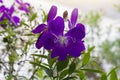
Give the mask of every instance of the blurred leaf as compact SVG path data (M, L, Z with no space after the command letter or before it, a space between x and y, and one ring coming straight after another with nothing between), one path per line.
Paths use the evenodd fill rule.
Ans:
M47 56L46 55L36 54L32 54L32 56L35 56L47 59Z
M60 73L60 79L64 78L68 73L68 69L64 70Z
M68 58L67 60L63 61L58 61L57 64L57 70L58 72L61 71L66 68L69 62Z
M47 21L47 15L44 10L42 10L43 14L44 19L43 17L43 23Z
M69 77L62 79L65 80L73 80L77 78L78 77L73 76L75 77Z
M20 26L24 25L28 27L30 26L23 21L21 21L20 24Z
M32 64L36 66L38 66L44 69L48 69L49 71L49 68L41 64L34 62L29 62Z
M109 80L118 80L116 71L115 70L119 67L116 67L114 68L109 72L107 76L110 76L109 78L111 79Z
M106 74L101 74L100 80L107 80L107 78ZM113 80L114 80L114 79L113 78Z
M35 13L31 16L30 21L31 22L37 17L37 13Z
M113 70L110 75L110 80L118 80L116 71L114 70Z
M88 48L88 52L90 52L94 50L95 46L90 47Z
M80 80L85 80L85 76L86 76L84 72L82 70L78 70L80 71L77 71L77 75L79 76Z
M7 24L8 22L8 20L6 19L2 20L4 21L0 21L0 24Z
M49 66L51 69L53 65L57 62L57 58L53 58L52 60L49 53L47 61L48 61ZM51 52L49 51L50 54Z
M11 63L14 63L15 61L16 59L17 61L18 57L17 53L13 50L12 49L10 56L9 54L9 59Z
M118 68L118 66L117 66L111 70L108 74L107 76L108 76Z
M71 74L75 71L76 67L76 66L75 62L72 62L69 68L69 74Z
M81 70L90 72L99 73L104 73L102 71L93 69L81 69Z
M43 69L41 68L40 67L37 71L37 75L41 80L43 77Z
M84 66L89 62L90 58L90 52L86 53L85 53L83 58L82 61L82 68Z
M53 71L49 69L46 69L45 71L49 77L53 77Z

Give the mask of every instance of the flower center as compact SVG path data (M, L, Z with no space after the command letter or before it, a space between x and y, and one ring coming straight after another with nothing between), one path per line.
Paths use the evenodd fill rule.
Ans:
M55 42L56 44L57 42L58 46L67 46L68 41L67 38L68 37L63 36L59 36Z

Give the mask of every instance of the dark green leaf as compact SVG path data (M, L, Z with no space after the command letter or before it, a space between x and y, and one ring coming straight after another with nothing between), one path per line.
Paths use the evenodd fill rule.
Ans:
M75 62L72 62L69 68L69 74L71 74L75 71L76 67L76 66Z
M64 78L68 73L68 69L64 70L60 73L60 79Z
M61 71L66 68L69 62L68 58L67 60L63 61L58 61L57 64L57 70L58 72Z
M38 66L44 69L50 69L44 65L34 62L29 62L32 64L36 66Z
M72 80L78 78L74 76L73 77L69 77L62 79L65 80Z
M40 58L45 58L46 60L47 56L46 55L36 54L32 54L33 56L42 57Z
M49 69L47 69L45 70L46 74L50 77L53 77L53 71Z
M101 80L107 80L107 78L106 74L102 73L100 79ZM114 79L113 78L113 80L114 80Z

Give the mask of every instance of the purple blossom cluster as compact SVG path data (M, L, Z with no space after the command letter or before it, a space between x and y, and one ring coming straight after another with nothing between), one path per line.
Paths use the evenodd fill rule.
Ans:
M11 23L15 25L13 26L18 26L19 21L19 17L15 16L13 16L14 10L14 5L13 5L9 8L8 8L3 5L1 6L0 7L0 11L1 17L0 18L0 22L4 21L5 19L9 21L9 23ZM3 27L6 25L4 23L0 25Z
M68 56L75 57L79 57L81 53L81 52L85 50L85 47L83 41L82 41L85 36L85 28L83 24L79 23L77 23L78 14L78 10L76 7L72 12L71 17L68 21L69 30L65 33L64 32L65 27L64 20L62 17L58 16L56 16L57 12L57 8L56 6L52 6L48 14L47 20L47 24L44 24L44 23L37 26L32 32L35 34L40 34L40 35L36 43L36 48L41 49L39 48L43 47L47 50L51 50L51 58L59 57L58 58L59 61L63 61L67 59Z
M4 22L6 19L9 24L13 24L16 28L20 22L20 18L17 16L15 16L13 15L15 11L14 4L9 8L4 5L1 5L0 8L0 22L1 22L0 26L2 26L4 28L5 27L7 23L4 23ZM29 12L29 9L27 9L31 6L30 5L29 3L25 3L21 0L16 0L16 3L20 4L19 5L18 9L23 11L27 13ZM4 3L2 2L4 1L0 0L1 3Z

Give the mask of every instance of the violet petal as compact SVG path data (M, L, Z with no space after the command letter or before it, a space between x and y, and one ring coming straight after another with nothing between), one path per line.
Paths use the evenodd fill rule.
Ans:
M57 7L56 6L52 6L48 14L47 21L48 23L54 19L57 13Z
M14 20L13 24L16 26L18 26L18 24L20 21L19 17L15 16L13 16L13 22Z
M68 48L67 46L67 50L70 56L75 57L79 57L81 53L81 52L85 50L85 47L82 41L78 41L80 42L73 42L69 43Z
M67 54L65 48L60 47L56 47L52 50L51 57L52 58L58 57L58 60L62 61L66 60L67 56Z
M37 26L32 32L35 34L40 33L45 30L47 25L45 24L41 24Z
M41 40L44 41L43 44L44 48L48 50L52 49L54 46L55 36L53 35L49 32L44 32L41 37Z
M56 35L62 35L64 30L64 20L62 19L63 18L58 16L57 18L49 23L49 27L48 25L50 31Z
M71 23L73 27L75 26L78 16L78 9L76 8L72 11L71 18Z
M37 49L40 49L43 45L43 40L42 42L41 37L40 35L35 45Z
M84 26L77 24L77 26L68 31L68 32L64 35L69 36L73 38L73 40L77 41L82 40L85 36L85 31L83 31L83 28Z

